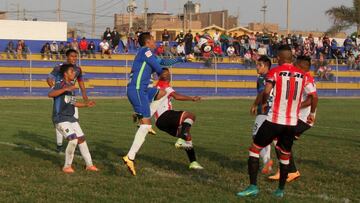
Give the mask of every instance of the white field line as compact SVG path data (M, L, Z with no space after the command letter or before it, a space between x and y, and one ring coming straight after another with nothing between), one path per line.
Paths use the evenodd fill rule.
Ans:
M309 195L305 194L297 193L286 192L286 196L287 195L300 198L313 198L322 200L327 201L338 202L342 202L347 203L353 201L351 200L347 198L339 198L325 194L317 194ZM25 145L21 145L13 143L7 142L1 142L0 140L0 145L8 146L16 148L20 148L30 150L42 152L55 155L64 156L64 153L57 153L57 152L42 148L32 147ZM145 168L143 169L147 171L162 177L171 178L185 178L184 176L174 173L165 172L165 171L156 170L152 168ZM106 162L114 165L121 166L123 166L122 165L119 160L119 162ZM83 158L79 155L75 155L76 158L78 158L82 159ZM360 199L354 199L352 200L356 202L360 202ZM268 192L273 192L270 190L265 190ZM107 161L105 161L98 161L103 163Z

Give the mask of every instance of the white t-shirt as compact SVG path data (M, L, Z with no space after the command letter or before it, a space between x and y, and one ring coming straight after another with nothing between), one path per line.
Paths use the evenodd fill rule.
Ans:
M306 85L305 86L304 91L302 97L302 102L303 102L307 99L308 95L314 94L317 92L315 83L313 77L308 74L307 74L309 79ZM309 115L311 111L311 106L307 106L309 107L301 108L299 114L299 119L304 122L307 123L307 118ZM313 123L311 123L310 126L313 126Z
M108 42L102 42L99 44L102 49L107 50L108 50L110 46Z

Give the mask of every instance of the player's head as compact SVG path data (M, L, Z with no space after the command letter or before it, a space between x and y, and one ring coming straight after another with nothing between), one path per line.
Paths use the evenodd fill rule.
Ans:
M277 57L279 65L281 65L285 63L292 63L293 61L293 57L291 47L288 45L281 45L278 49L278 53Z
M169 69L168 68L164 68L162 73L159 77L159 80L162 81L170 82L171 80L171 74Z
M60 66L60 74L64 80L69 81L73 81L75 79L75 75L74 66L73 64L64 64Z
M67 63L72 64L76 64L78 56L78 52L77 51L73 49L68 49L70 50L67 50L65 54L66 54L67 59Z
M257 73L260 74L266 74L269 70L271 67L272 63L269 57L268 57L264 55L262 55L257 61L256 65Z
M141 47L145 46L151 49L155 49L156 47L156 43L152 35L148 32L143 32L145 33L140 34L138 41Z
M301 69L306 72L308 72L310 70L311 64L311 58L308 56L298 56L295 63L295 66Z

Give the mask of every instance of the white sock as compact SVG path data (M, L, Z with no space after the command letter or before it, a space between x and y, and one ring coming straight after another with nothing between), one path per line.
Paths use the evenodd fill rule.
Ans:
M85 141L77 146L79 146L79 148L80 152L86 164L86 166L91 166L93 165L91 155L89 151L88 146L86 141Z
M69 141L65 152L65 162L64 167L68 167L72 165L73 160L74 156L74 154L78 141L79 140L76 139Z
M151 125L148 125L142 124L138 129L135 135L135 137L132 145L128 153L128 156L130 160L134 160L137 153L141 147L145 140L146 135L148 134L149 130L151 127Z
M271 145L269 145L267 146L260 151L260 156L262 159L264 164L266 164L271 158L270 153L271 149Z
M56 142L58 146L62 146L63 144L63 136L59 130L57 129L55 129L56 133Z
M188 118L187 118L182 122L187 123L191 125L193 125L194 121L192 119Z

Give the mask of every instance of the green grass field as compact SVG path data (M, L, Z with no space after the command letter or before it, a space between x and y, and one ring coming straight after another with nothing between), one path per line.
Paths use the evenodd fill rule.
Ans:
M207 169L202 171L189 171L187 158L185 152L174 149L175 138L159 132L157 136L148 135L146 142L137 157L137 168L138 176L132 177L120 161L120 156L126 154L132 142L134 133L136 129L130 118L131 108L127 101L122 99L113 99L97 100L97 108L80 110L81 125L86 135L95 164L102 170L98 173L90 173L83 170L84 164L80 157L75 159L76 174L70 175L63 174L60 170L65 156L54 152L55 144L55 135L51 120L52 101L48 99L32 100L4 100L0 101L0 164L0 202L162 202L243 202L251 201L264 202L277 201L270 194L277 187L277 183L267 181L265 176L259 175L260 197L240 200L234 194L248 185L247 165L248 147L251 141L250 135L254 118L248 115L250 100L205 100L200 103L175 103L175 108L191 111L197 114L197 122L192 131L198 161ZM307 132L294 146L297 165L302 175L301 179L287 185L284 202L360 202L360 161L359 157L360 143L360 135L358 129L360 125L360 101L356 99L320 99L316 126Z

